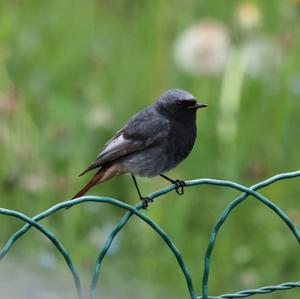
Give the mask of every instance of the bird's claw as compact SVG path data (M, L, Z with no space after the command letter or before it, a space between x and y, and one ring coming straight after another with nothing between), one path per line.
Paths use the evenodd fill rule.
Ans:
M175 186L175 190L178 195L183 195L184 193L184 187L186 186L185 181L181 180L175 180L174 182Z
M149 203L153 202L153 199L148 197L142 197L141 200L143 205L143 209L147 210L147 209L149 205Z

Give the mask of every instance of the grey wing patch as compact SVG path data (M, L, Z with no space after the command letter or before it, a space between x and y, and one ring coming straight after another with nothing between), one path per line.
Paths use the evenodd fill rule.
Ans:
M168 121L156 118L140 118L141 114L133 117L124 128L120 130L115 134L113 138L108 141L102 151L97 156L95 161L84 171L79 175L82 175L89 171L93 169L101 166L106 163L111 162L121 157L146 148L159 141L166 137L168 133L169 129L169 125Z
M143 141L136 140L130 139L126 139L123 134L121 134L112 140L108 143L97 157L96 160L98 163L103 164L107 162L112 161L120 157L138 150L143 148L145 147L147 142Z
M107 151L107 148L111 146L110 145L118 143L120 143L120 140L118 140L122 138L120 138L123 134L123 132L124 128L120 129L122 130L117 131L117 133L110 139L105 143L104 147L101 151L97 156L96 159L100 158L102 154L106 151Z

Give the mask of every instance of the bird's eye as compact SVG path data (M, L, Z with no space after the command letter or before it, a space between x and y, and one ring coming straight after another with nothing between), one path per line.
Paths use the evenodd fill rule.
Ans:
M188 108L189 107L194 105L196 101L193 99L186 99L182 100L180 99L176 101L176 104L180 106Z

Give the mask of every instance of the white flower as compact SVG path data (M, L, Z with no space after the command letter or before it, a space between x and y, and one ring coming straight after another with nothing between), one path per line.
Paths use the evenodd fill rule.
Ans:
M225 66L229 51L230 45L230 39L226 26L216 21L211 20L207 20L193 25L179 36L175 44L174 51L174 59L179 68L188 73L194 74L198 74L202 73L207 74L217 74L222 72Z

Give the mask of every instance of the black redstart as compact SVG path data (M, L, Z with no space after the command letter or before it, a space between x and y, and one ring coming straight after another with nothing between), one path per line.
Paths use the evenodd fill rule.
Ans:
M184 182L180 180L174 180L164 175L163 173L173 168L186 158L192 149L196 136L196 112L198 108L207 107L207 105L196 101L195 97L186 91L178 89L172 89L162 94L155 103L132 116L126 125L113 136L105 145L103 149L89 167L80 174L80 176L95 168L100 168L87 184L72 198L74 199L83 195L92 187L96 184L100 183L122 174L130 173L132 177L139 196L146 208L150 199L142 196L136 181L135 175L143 177L150 177L159 175L165 179L175 184L177 193L182 194L183 192Z

